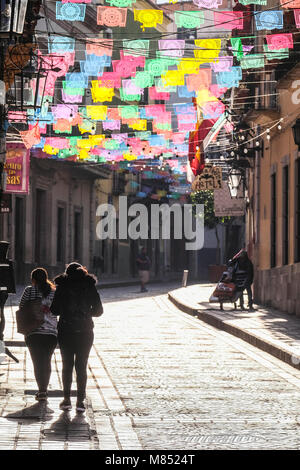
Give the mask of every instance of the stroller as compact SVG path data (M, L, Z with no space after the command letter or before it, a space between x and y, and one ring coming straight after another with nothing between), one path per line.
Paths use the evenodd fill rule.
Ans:
M223 310L223 303L234 303L234 309L238 308L237 307L236 302L240 299L243 294L244 288L244 284L246 272L241 270L235 270L235 263L236 259L240 252L233 259L228 262L227 266L227 270L223 272L221 277L212 295L210 296L209 301L211 303L220 303L220 310Z

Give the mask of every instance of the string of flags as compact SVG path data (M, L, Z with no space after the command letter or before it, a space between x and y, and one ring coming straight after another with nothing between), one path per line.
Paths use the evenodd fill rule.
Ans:
M91 0L63 0L56 2L56 20L64 22L88 22L87 11L93 12L100 32L103 27L118 28L118 38L87 38L85 42L84 58L76 60L77 38L52 33L48 35L48 51L36 50L39 67L47 73L31 80L31 96L26 104L33 104L36 93L41 107L20 113L10 113L9 120L21 120L28 123L28 130L20 132L26 148L37 148L46 158L66 159L104 163L125 162L163 158L171 168L179 172L186 172L186 165L175 158L189 156L192 171L196 174L201 169L201 142L221 119L226 132L231 133L233 129L231 124L226 118L228 112L223 95L231 88L238 87L243 77L243 71L262 69L271 61L287 59L294 46L294 33L282 31L285 27L285 12L292 10L294 15L294 28L300 28L300 0L287 2L280 0L280 7L251 12L251 5L267 5L267 0L239 0L242 10L222 11L222 0L193 0L193 10L176 10L172 13L175 25L185 31L205 31L207 36L200 39L180 39L162 35L157 39L148 34L152 28L159 29L166 19L165 11L159 7L150 9L140 9L137 0L106 0L107 5L94 5ZM132 39L129 28L133 21L139 28L140 32L137 38ZM258 50L256 42L256 34L264 38ZM253 18L254 33L250 29L249 17ZM171 13L167 10L168 22ZM73 72L75 64L79 65Z

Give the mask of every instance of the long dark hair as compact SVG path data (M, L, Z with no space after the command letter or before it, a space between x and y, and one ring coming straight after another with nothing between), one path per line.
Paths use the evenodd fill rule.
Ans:
M65 278L69 280L70 281L82 281L86 279L94 279L95 282L97 282L97 277L92 274L89 273L86 267L76 262L72 262L67 266L64 274Z
M35 268L31 273L31 279L35 281L39 291L42 293L43 297L47 297L50 294L51 290L55 290L55 285L48 279L48 275L47 271L43 268Z

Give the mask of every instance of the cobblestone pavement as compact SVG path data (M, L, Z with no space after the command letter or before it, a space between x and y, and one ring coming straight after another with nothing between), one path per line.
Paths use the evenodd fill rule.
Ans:
M170 286L152 286L146 295L138 293L138 287L108 289L102 292L105 314L95 321L95 343L90 356L89 367L87 412L84 416L60 412L58 405L61 400L61 360L59 350L55 352L48 405L43 407L33 401L36 387L30 358L21 335L16 333L12 312L16 307L7 308L6 342L20 361L18 365L10 360L0 365L0 431L0 449L121 449L128 450L149 449L153 450L240 449L300 449L300 443L300 372L286 364L223 331L218 330L182 312L169 302L166 294Z

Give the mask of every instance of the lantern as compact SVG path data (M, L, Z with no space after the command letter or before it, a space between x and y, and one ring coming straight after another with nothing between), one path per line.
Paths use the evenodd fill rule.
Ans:
M243 174L240 168L232 168L229 173L228 180L228 185L231 197L232 198L238 198L238 191L240 187L240 185L243 179Z

